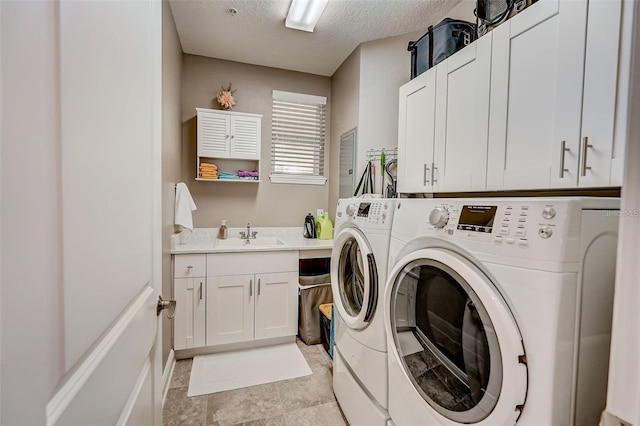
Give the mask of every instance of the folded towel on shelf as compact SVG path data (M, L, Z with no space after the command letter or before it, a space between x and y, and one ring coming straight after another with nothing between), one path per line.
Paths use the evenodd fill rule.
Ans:
M197 208L186 185L182 181L176 185L174 219L174 223L187 229L193 230L192 211L195 211Z
M238 175L233 173L220 172L218 173L219 179L238 179L239 177Z
M199 176L200 178L211 179L218 179L219 177L217 173L200 173Z
M259 177L259 173L257 170L251 171L238 170L238 176L241 177L250 177L257 178Z
M217 170L218 168L215 164L207 163L201 163L200 166L200 170Z

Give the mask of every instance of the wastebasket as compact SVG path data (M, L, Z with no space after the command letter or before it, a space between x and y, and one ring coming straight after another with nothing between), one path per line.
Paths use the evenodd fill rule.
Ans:
M318 311L320 304L332 303L333 301L330 279L329 264L330 259L300 259L299 294L298 335L308 345L318 344L321 343L321 325Z

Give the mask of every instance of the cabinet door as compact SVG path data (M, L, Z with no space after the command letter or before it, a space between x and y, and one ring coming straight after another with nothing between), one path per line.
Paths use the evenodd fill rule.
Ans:
M398 191L402 193L415 193L428 192L432 191L431 176L431 171L433 160L435 114L435 96L436 68L432 68L401 87L399 93L398 163Z
M566 169L574 170L578 160L578 142L580 134L582 91L587 4L586 0L565 1L545 0L536 3L492 31L493 37L490 100L489 144L487 168L487 186L489 190L512 189L547 188L552 187L552 176L558 175L563 152ZM565 141L571 151L561 152L561 141Z
M254 275L232 275L228 276L207 276L206 307L206 346L247 341L253 340L254 308Z
M256 160L260 159L261 135L261 119L256 117L231 116L231 138L230 157L240 159L251 159Z
M578 186L583 187L609 186L610 182L614 143L614 127L616 119L616 102L618 93L626 99L628 91L622 92L618 90L620 31L622 19L622 0L609 0L605 1L590 1L588 15L586 49L584 76L584 86L581 143L579 155L580 159L578 169Z
M486 168L489 110L492 33L490 32L438 65L436 69L436 113L433 182L434 192L450 191L481 190L486 189Z
M206 289L204 276L199 278L178 278L174 279L174 295L176 302L176 308L174 320L174 349L184 349L205 346L205 295Z
M282 273L274 273L256 274L256 288L255 327L255 339L261 339L285 336L294 336L297 332L298 299L297 272L284 272Z
M197 153L199 157L210 157L229 158L231 154L230 149L230 117L227 115L219 114L212 112L202 111L198 111L197 118Z

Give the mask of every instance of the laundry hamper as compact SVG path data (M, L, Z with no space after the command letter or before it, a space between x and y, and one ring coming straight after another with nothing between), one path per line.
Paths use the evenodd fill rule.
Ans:
M320 305L333 302L329 269L329 259L323 259L318 263L319 259L300 259L299 296L298 335L308 345L318 344L321 343L321 329L320 318L318 311ZM303 275L303 271L309 274L310 275Z
M321 331L321 339L324 349L327 351L331 358L333 358L334 336L334 326L332 321L333 313L333 303L326 303L319 306L320 315Z

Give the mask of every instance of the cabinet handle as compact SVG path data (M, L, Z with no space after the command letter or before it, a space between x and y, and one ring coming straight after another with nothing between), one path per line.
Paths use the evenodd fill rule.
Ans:
M193 268L193 266L192 265L188 265L187 268L188 270L189 268L189 270Z
M253 280L250 280L249 292L250 298L253 294Z
M431 179L432 185L436 185L434 184L438 182L437 181L435 178L435 174L436 170L439 170L435 167L435 163L432 163L432 170Z
M258 279L258 295L260 295L261 291L261 279Z
M427 166L426 162L424 165L423 179L425 187L428 183L429 185L429 180L427 179L427 175L430 170Z
M587 165L587 157L588 149L593 147L593 145L588 143L588 137L584 137L583 140L583 144L582 169L581 176L586 176L586 171L591 169L591 167Z
M199 295L199 299L202 300L203 298L203 284L204 283L200 282Z
M564 178L564 174L565 172L569 172L569 169L565 168L565 160L566 152L570 152L570 148L566 148L566 141L562 139L561 143L560 164L560 169L559 176L560 178Z

